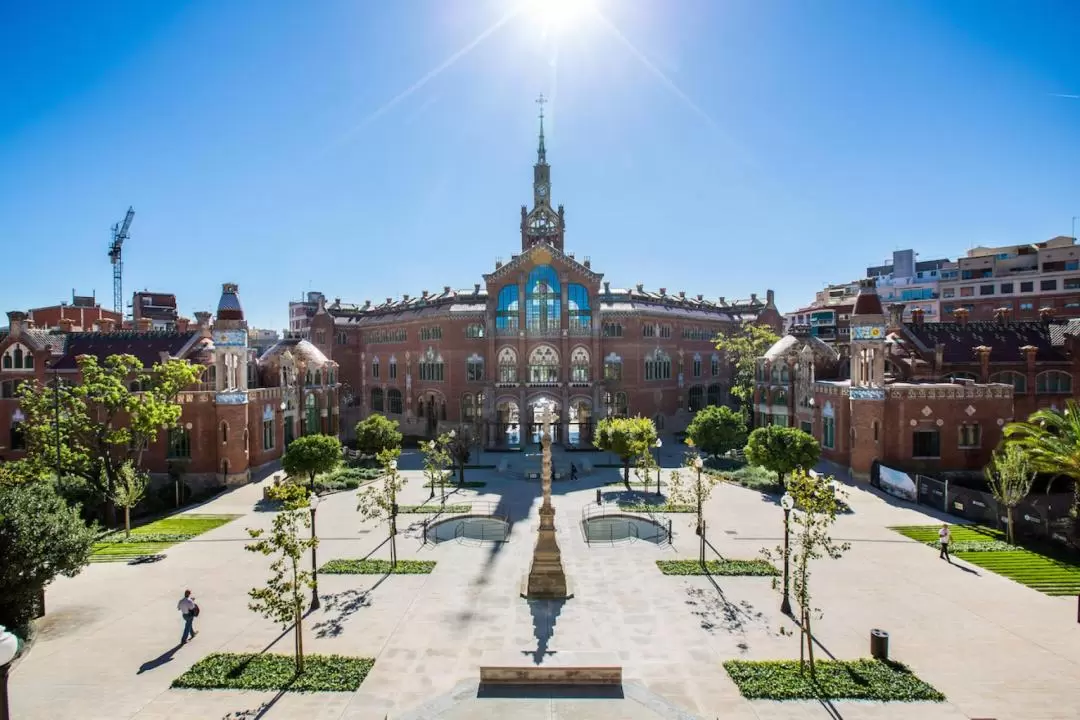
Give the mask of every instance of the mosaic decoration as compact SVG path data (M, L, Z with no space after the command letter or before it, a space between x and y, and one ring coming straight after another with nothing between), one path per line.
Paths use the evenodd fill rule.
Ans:
M240 405L247 404L248 400L248 394L245 390L238 392L232 392L216 393L215 402L219 405Z
M885 400L885 391L881 388L851 388L849 397L853 400Z
M852 326L850 329L850 336L852 340L883 340L886 336L886 326Z
M975 414L977 409L970 405L965 409L965 412L969 417Z
M216 347L247 347L248 343L248 336L246 330L218 330L213 332L213 340Z

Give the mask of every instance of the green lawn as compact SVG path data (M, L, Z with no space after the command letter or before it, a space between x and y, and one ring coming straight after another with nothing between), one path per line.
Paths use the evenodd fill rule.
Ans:
M142 556L156 554L179 542L185 541L236 519L239 515L180 514L164 518L132 528L130 537L126 537L123 530L111 532L103 536L94 544L91 556L91 562L125 562Z
M172 687L203 690L216 689L311 692L317 691L352 692L356 690L374 665L374 659L327 655L304 655L304 673L296 675L293 655L242 653L213 653L199 661L172 683Z
M434 514L444 512L450 514L457 514L468 513L471 509L471 505L467 504L449 504L444 506L437 504L423 505L400 505L398 510L399 514Z
M1055 559L1024 548L1004 545L1004 535L999 531L979 526L959 526L951 525L950 530L953 542L950 548L951 555L1008 578L1049 595L1071 595L1080 594L1080 562L1071 562ZM937 535L940 525L928 526L904 526L891 528L902 535L937 548Z
M746 699L788 700L809 700L814 699L887 701L898 702L931 701L940 702L945 700L944 695L917 677L905 666L899 663L869 659L846 661L818 660L815 664L817 678L811 678L809 672L800 672L800 661L751 661L731 660L724 663L724 668Z

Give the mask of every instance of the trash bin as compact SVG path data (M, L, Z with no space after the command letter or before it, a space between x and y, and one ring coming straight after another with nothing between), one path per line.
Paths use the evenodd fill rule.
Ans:
M881 660L888 660L889 650L889 633L880 629L872 629L870 636L870 653L873 658Z
M602 498L601 489L597 487L596 492L596 503L599 505L603 504L602 503Z

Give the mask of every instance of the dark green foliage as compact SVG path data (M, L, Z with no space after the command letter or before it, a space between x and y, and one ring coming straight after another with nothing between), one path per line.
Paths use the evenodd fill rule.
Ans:
M223 525L235 519L237 515L178 514L132 528L130 537L125 538L123 532L119 531L100 536L94 544L90 561L95 562L104 562L127 561L139 557L158 553L179 542L185 541Z
M657 504L618 502L619 509L630 512L637 512L644 513L648 512L663 513L696 513L696 507L689 504Z
M747 461L752 464L760 466L777 474L778 479L782 481L785 476L799 469L809 472L820 459L821 450L818 441L807 433L797 428L768 425L754 430L749 436L745 450Z
M339 467L331 471L318 475L315 481L316 492L322 493L355 489L368 482L383 476L383 469L379 467Z
M694 575L741 576L776 576L780 573L773 565L763 560L754 559L752 560L711 560L706 562L706 568L703 568L700 562L696 560L661 560L655 562L664 575L679 575L683 576Z
M41 590L59 575L73 577L87 564L96 532L85 525L77 509L69 505L56 491L52 483L36 479L25 482L0 482L0 624L26 636Z
M306 655L303 672L297 676L293 657L273 654L235 653L213 653L199 661L172 683L172 688L201 689L229 689L270 691L281 690L300 692L353 692L358 688L375 663L374 659L348 657L336 655Z
M404 560L398 560L396 566L392 566L390 560L366 559L334 559L329 561L319 569L319 573L324 574L430 574L436 565L436 561Z
M860 659L851 661L817 661L816 666L816 678L801 670L799 661L753 661L731 660L724 663L724 668L746 699L786 700L860 700L906 702L927 701L940 702L946 700L944 695L917 677L905 666L899 663L872 659Z
M358 423L355 427L356 439L355 443L357 451L364 455L371 456L376 456L379 452L402 447L403 436L399 429L398 421L389 419L382 415L373 414Z
M282 467L288 475L298 480L302 478L306 479L313 485L316 477L320 474L331 472L341 463L342 449L339 439L333 436L314 434L295 439L288 447L282 459Z
M624 476L624 482L629 489L629 471L631 463L649 455L653 450L657 437L655 425L650 418L636 417L632 418L612 417L603 419L599 422L593 442L598 449L612 453L621 459Z
M697 412L687 429L686 434L696 448L709 455L718 455L742 448L747 441L747 429L744 415L726 406L707 406Z
M429 514L444 513L455 514L468 513L471 509L471 505L466 504L442 505L432 504L434 505L400 505L398 509L399 514Z

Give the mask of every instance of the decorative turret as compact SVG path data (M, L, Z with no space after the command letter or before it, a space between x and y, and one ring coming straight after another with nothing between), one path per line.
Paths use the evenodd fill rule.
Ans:
M217 309L217 321L244 321L244 314L238 296L238 286L234 283L224 283L221 297L220 297Z
M559 205L558 212L552 209L550 196L551 190L550 167L547 162L543 122L544 117L543 106L547 101L542 95L536 100L541 109L539 115L540 125L539 140L537 152L537 161L534 167L534 197L533 208L530 213L522 206L521 230L523 251L539 243L547 243L561 251L563 250L565 224L563 208Z

